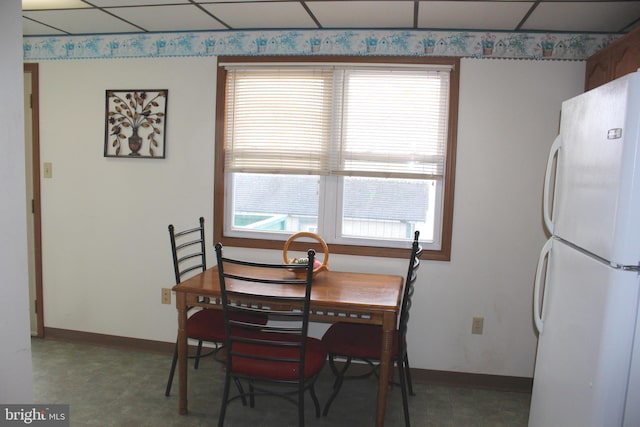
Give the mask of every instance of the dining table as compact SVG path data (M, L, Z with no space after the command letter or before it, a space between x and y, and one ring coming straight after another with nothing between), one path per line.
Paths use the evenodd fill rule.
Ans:
M388 387L392 369L392 339L400 308L403 285L403 276L395 275L324 270L313 277L311 296L310 317L313 321L329 323L346 322L380 325L383 332L376 407L376 426L383 426L385 415ZM174 286L178 316L178 364L179 386L179 414L184 415L188 414L187 378L188 341L186 330L188 311L194 307L201 307L207 309L222 309L219 275L216 265ZM244 266L233 266L241 273ZM280 274L294 274L288 271Z

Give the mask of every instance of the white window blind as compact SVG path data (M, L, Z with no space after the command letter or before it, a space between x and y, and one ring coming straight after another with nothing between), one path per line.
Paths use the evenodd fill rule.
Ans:
M227 172L276 173L438 179L443 176L446 152L449 87L449 69L348 67L264 67L250 66L227 67L227 94L225 168Z
M230 172L313 174L321 175L328 173L332 89L331 85L332 73L331 69L295 68L267 68L227 69L227 94L225 168Z
M449 71L387 69L383 70L357 69L346 69L338 73L338 99L342 100L342 111L335 109L334 114L340 116L335 119L334 139L335 143L332 149L332 170L333 174L380 177L439 178L444 175L444 163L446 151L449 86Z

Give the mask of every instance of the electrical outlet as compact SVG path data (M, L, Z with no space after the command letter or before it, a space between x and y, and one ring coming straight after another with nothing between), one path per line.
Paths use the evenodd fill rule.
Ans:
M171 289L169 288L162 288L161 301L162 304L171 304Z
M474 317L472 323L472 334L483 334L483 326L484 318L482 317Z

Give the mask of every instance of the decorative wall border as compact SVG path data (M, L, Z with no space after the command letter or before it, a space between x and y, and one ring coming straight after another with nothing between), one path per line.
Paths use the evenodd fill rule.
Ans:
M496 58L584 60L616 39L621 34L543 33L398 30L275 30L257 31L224 31L157 33L137 33L70 36L24 36L23 41L24 61L42 60L176 57L234 55L387 55L444 56Z

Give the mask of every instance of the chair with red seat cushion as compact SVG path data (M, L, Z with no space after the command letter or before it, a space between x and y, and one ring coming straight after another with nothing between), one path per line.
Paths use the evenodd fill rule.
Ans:
M168 225L171 247L175 278L175 283L179 284L183 279L206 270L204 218L199 217L199 226L176 233L173 225ZM198 369L200 358L206 356L214 354L224 342L225 336L223 316L222 310L212 309L193 309L187 320L186 331L187 337L198 341L196 354L190 358L195 358L194 368ZM177 362L177 343L176 343L165 393L166 397L170 395L174 375ZM202 354L203 342L213 343L215 347L206 354ZM255 319L266 325L267 318Z
M378 366L373 363L379 361L381 356L382 336L382 328L377 325L373 325L339 322L332 325L323 336L322 340L326 347L329 358L329 364L336 378L333 387L333 391L324 408L323 415L327 415L330 407L342 386L348 369L354 359L368 363L373 368L363 375L351 376L358 378L370 376ZM392 352L392 360L398 366L405 421L406 427L410 426L408 407L407 391L413 395L407 351L406 336L412 297L414 292L414 285L417 278L417 270L419 266L422 249L419 243L419 231L416 231L414 237L409 265L404 288L399 323L393 333ZM340 370L335 362L336 357L344 359L344 364Z
M312 249L308 253L308 263L289 265L248 262L222 257L222 244L216 244L216 250L226 331L225 349L226 353L226 375L218 426L223 426L228 405L234 400L249 397L251 407L255 407L255 396L267 394L283 398L298 406L298 426L304 426L304 394L308 390L315 406L316 417L320 417L320 407L314 388L315 382L326 361L327 354L322 341L308 336L310 301L315 253ZM264 325L253 322L235 320L237 314L269 316L278 320ZM230 397L230 386L232 379L238 387L238 393ZM248 385L246 391L242 384Z

